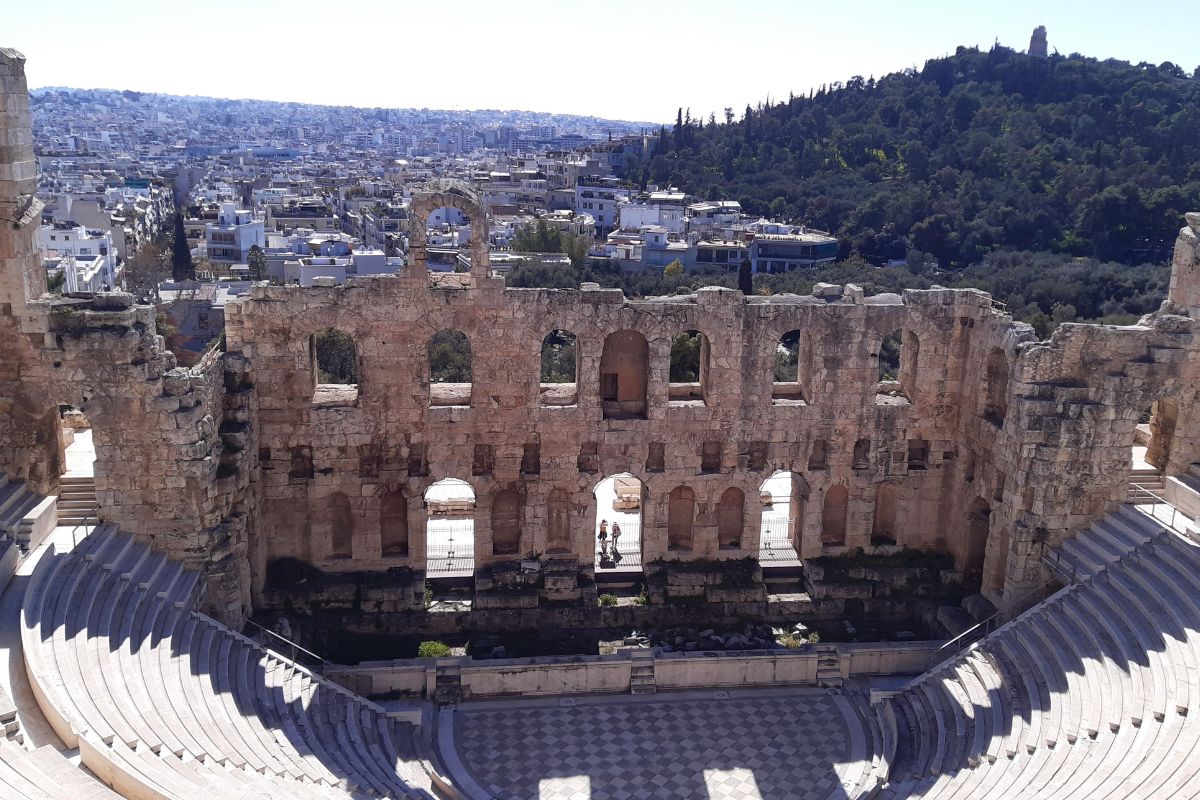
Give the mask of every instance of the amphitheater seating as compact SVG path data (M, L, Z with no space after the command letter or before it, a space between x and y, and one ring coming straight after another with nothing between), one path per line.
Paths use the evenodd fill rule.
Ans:
M1127 504L1062 546L1060 562L1079 580L915 681L876 708L876 724L881 730L891 776L880 797L1090 800L1200 796L1200 606L1196 578L1200 573L1200 547Z
M23 613L22 635L27 668L42 709L65 744L79 747L85 765L118 791L163 798L255 797L260 798L431 797L429 770L412 725L390 718L382 708L320 677L193 610L200 593L199 576L107 525L98 528L68 554L46 554L35 569Z
M117 800L120 796L77 768L57 750L47 745L29 752L15 742L0 737L0 796L6 800L59 800L66 797L75 800Z

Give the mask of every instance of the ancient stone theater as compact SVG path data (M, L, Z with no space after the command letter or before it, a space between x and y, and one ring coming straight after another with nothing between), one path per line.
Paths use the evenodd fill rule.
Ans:
M1187 798L1200 789L1200 558L1200 418L1200 214L1189 214L1175 247L1169 295L1159 311L1130 326L1063 324L1045 342L982 291L938 288L868 296L857 286L819 284L810 295L747 296L723 287L639 301L590 283L577 290L509 289L488 265L488 211L470 185L432 180L413 193L408 261L395 275L308 286L257 284L227 308L225 338L192 366L180 367L158 332L155 309L125 293L50 295L34 236L41 218L23 56L0 49L0 752L0 798L1057 798ZM461 210L473 227L467 271L431 272L425 223L441 207ZM610 646L566 654L514 652L519 631L623 631ZM401 652L405 638L490 643L486 651ZM695 373L676 375L674 345L684 333L695 346ZM318 350L338 341L347 373L331 377ZM877 624L886 636L808 635ZM452 376L434 364L444 346L459 356ZM548 351L563 363L548 375Z

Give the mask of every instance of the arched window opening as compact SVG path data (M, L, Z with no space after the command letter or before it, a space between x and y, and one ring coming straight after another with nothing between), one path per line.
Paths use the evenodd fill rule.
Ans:
M823 502L821 540L822 546L844 546L846 542L846 530L848 506L848 489L841 484L830 487L826 494Z
M811 336L802 333L798 330L792 330L782 336L774 348L773 368L772 401L774 405L804 405L813 399L813 382L815 378L815 358Z
M382 497L380 509L380 523L381 553L384 558L407 557L409 549L408 538L408 501L401 489L393 489Z
M357 349L354 339L349 333L333 328L326 328L312 335L311 342L312 361L315 386L313 400L314 404L343 404L352 403L358 398L359 384L359 363Z
M1008 357L1001 348L995 347L990 350L986 363L985 386L984 419L997 427L1003 427L1007 411L1007 400L1009 377Z
M560 487L552 490L547 500L546 510L547 516L547 552L553 554L569 553L571 549L570 522L570 506L569 497L565 489Z
M981 585L989 532L991 508L986 500L976 497L967 509L967 526L966 549L962 563L963 583L965 588L978 590Z
M513 555L520 552L520 536L522 525L523 500L521 494L515 490L507 489L499 492L493 499L491 511L491 529L494 555Z
M745 513L745 497L743 492L735 487L730 487L724 491L720 498L717 509L718 547L722 549L736 549L741 547Z
M604 419L646 419L649 358L648 345L644 336L636 331L625 330L611 334L605 339L600 366L600 389Z
M900 330L895 330L882 339L877 355L878 381L876 388L876 405L889 405L904 404L908 402L901 380L901 369L903 342Z
M760 485L760 499L762 507L760 520L759 561L766 566L798 566L800 536L803 524L804 496L808 491L797 474L784 470L774 472Z
M891 483L882 483L876 490L873 513L871 545L876 546L895 545L897 541L897 529L898 491L895 485Z
M443 206L433 210L426 220L426 243L429 271L436 272L466 273L471 271L471 257L472 221L464 210L450 206Z
M575 335L567 331L555 329L546 335L542 341L540 359L540 401L543 406L568 406L577 404L577 393L578 349Z
M596 515L591 532L595 546L595 566L597 573L640 571L642 566L642 523L645 500L645 485L630 473L621 473L603 478L593 490L596 503Z
M353 545L354 523L352 510L348 496L341 492L336 492L329 496L328 503L330 526L330 559L350 559L353 555Z
M707 338L698 331L690 330L679 334L672 339L669 373L669 401L675 405L690 405L703 404L706 396L709 347Z
M471 343L463 332L449 329L438 331L430 341L428 351L430 375L430 406L470 406L473 376L473 360Z
M668 499L668 519L667 523L668 549L690 551L693 544L693 526L695 510L695 500L694 491L688 486L678 486L670 492Z
M426 490L424 497L428 517L426 527L426 576L433 578L470 576L474 574L474 528L475 494L472 488L465 480L446 478L435 483Z

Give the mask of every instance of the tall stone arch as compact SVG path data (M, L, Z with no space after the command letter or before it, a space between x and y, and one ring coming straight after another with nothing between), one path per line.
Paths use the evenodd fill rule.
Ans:
M466 183L455 180L444 179L427 183L423 190L414 194L409 211L409 250L410 268L421 271L428 271L427 226L429 217L439 208L446 207L458 209L468 218L471 229L471 275L476 278L487 278L490 264L488 242L489 224L485 205L481 196Z

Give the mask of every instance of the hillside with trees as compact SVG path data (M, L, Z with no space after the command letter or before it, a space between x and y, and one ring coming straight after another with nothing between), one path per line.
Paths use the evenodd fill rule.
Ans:
M722 121L695 119L682 109L674 127L662 129L654 158L629 167L627 179L677 185L698 197L738 199L746 212L807 224L840 237L842 258L855 254L876 265L910 256L914 250L931 255L941 269L959 269L983 262L988 254L1003 250L1059 253L1127 264L1165 261L1186 210L1200 209L1200 69L1191 75L1172 63L1154 65L1056 55L1039 59L998 45L987 52L962 47L952 56L927 61L923 68L872 78L856 77L812 93L746 108L740 120L727 108Z

